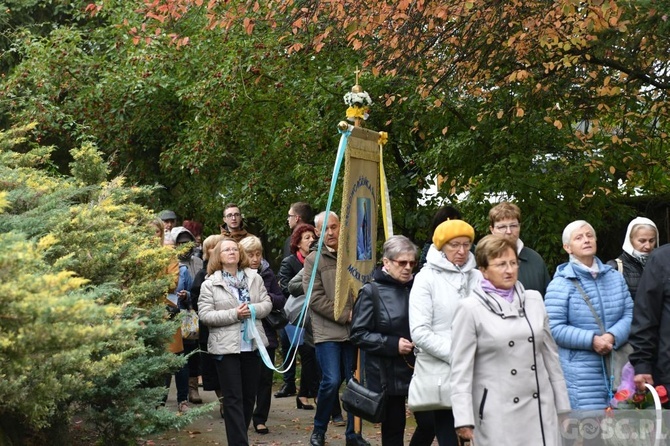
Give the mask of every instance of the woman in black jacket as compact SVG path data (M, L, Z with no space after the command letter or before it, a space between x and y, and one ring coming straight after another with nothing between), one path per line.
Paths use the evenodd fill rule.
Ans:
M364 370L366 387L374 391L381 391L385 384L387 398L386 415L381 424L382 446L403 446L405 423L405 402L414 366L413 344L410 338L409 317L409 295L413 280L413 269L416 264L417 248L410 240L403 236L391 236L383 246L383 266L375 271L373 275L374 281L366 284L361 288L353 310L350 339L358 347L365 352Z
M290 247L291 255L286 257L282 260L278 276L281 289L287 299L291 297L289 282L302 270L305 259L310 251L310 247L317 238L315 227L309 224L300 223L294 228L290 241ZM296 399L297 409L314 410L314 405L310 404L309 398L315 398L318 390L318 374L315 353L313 344L303 342L297 347L301 360L301 378L299 390ZM298 297L306 294L303 290L293 296ZM287 351L286 355L290 356L292 352Z

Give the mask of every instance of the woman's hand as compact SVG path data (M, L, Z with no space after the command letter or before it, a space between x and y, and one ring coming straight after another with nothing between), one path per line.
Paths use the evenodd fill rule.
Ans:
M244 303L237 307L237 316L238 320L242 320L250 317L251 316L251 312L249 307L247 303Z
M472 427L466 426L464 427L460 427L456 429L456 433L458 438L459 438L459 444L464 440L470 441L474 440L474 431Z
M634 382L637 390L640 392L646 392L646 388L645 383L647 383L653 386L654 383L652 375L648 374L636 374L634 378Z
M411 353L413 350L413 343L410 341L406 339L401 337L399 340L398 346L398 350L400 355L405 355Z
M602 356L609 354L613 348L613 344L614 340L612 335L607 333L601 336L595 335L593 339L592 346L595 352Z

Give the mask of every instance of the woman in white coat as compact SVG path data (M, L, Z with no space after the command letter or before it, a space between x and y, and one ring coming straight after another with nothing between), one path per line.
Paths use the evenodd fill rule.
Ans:
M570 411L568 394L558 356L558 348L552 337L542 297L538 291L526 290L518 280L518 262L516 245L500 235L490 235L483 238L477 246L475 255L482 277L471 296L459 303L453 325L452 368L451 380L453 409L457 435L464 440L474 440L474 444L503 446L532 445L561 446L559 415Z
M259 342L266 346L268 342L260 321L271 312L272 304L261 277L255 270L250 269L247 257L236 241L226 237L217 244L208 264L208 277L202 285L199 300L199 316L201 321L209 327L208 353L214 357L224 404L224 420L228 445L244 446L249 444L247 432L252 416L260 374L261 360L257 352ZM255 326L258 338L253 337L253 326ZM255 324L251 325L253 311L255 315Z
M434 416L436 437L440 446L456 445L456 438L448 384L452 363L452 321L458 302L469 295L478 276L474 257L470 250L475 235L472 226L461 220L447 220L436 228L433 235L433 242L428 251L426 263L416 277L410 294L409 311L409 318L411 337L417 348L417 355L414 374L409 389L409 407L414 412L428 411Z

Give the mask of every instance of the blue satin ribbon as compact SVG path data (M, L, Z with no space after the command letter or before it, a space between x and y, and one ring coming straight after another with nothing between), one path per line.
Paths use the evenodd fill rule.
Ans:
M331 179L331 184L323 224L317 246L317 252L308 287L305 300L301 309L300 315L295 325L298 327L293 336L290 342L291 357L286 357L279 368L275 367L274 363L269 356L255 325L255 321L256 317L254 305L249 305L251 312L251 318L244 320L243 335L245 340L255 339L256 343L265 366L279 373L284 373L290 369L294 362L297 352L297 348L292 348L299 342L301 330L304 329L305 319L305 315L310 301L318 265L322 250L329 215L335 192L337 181L348 143L348 140L354 127L349 125L346 130L337 129L341 135L340 141ZM251 335L251 339L246 337Z

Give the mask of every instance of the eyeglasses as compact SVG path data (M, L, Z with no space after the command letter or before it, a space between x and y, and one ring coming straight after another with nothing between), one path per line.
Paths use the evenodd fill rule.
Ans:
M227 218L240 218L241 216L241 214L239 213L229 213L224 216Z
M288 214L287 218L289 219L291 218L295 218L298 216L296 215Z
M500 232L515 231L519 229L520 225L518 223L514 224L505 225L501 225L493 226L495 230Z
M230 248L226 248L222 249L222 252L239 252L239 248L235 247L228 247Z
M472 245L473 244L469 242L461 243L451 242L446 244L448 248L453 249L451 250L457 251L461 249L461 248L466 251L468 251Z
M389 259L390 261L395 263L401 267L402 268L404 268L408 266L408 265L412 268L418 263L415 261L401 260Z

